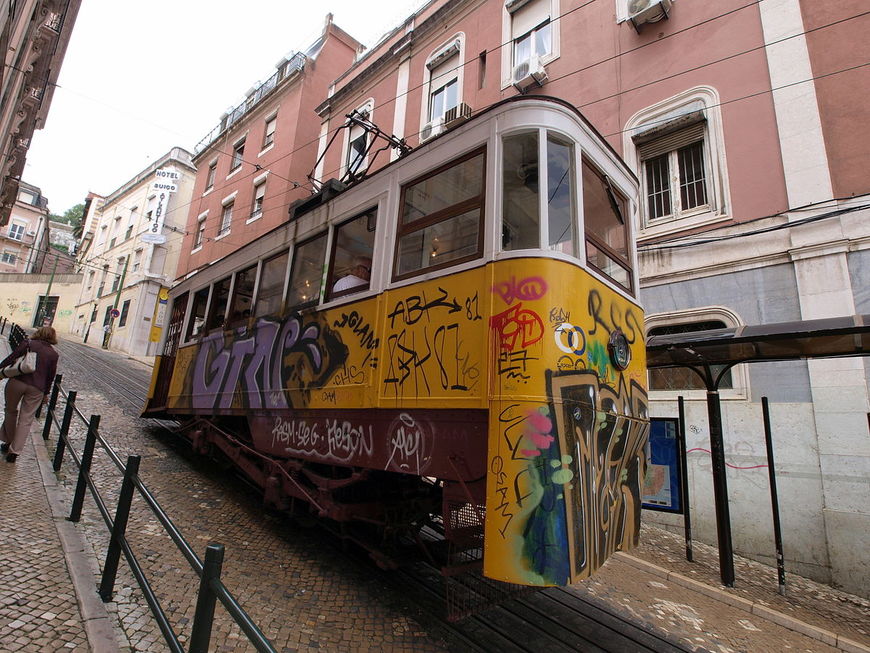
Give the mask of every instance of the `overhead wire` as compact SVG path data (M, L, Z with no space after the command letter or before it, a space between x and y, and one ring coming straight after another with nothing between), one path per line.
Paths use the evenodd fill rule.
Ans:
M795 38L865 16L870 12L863 12L853 16L823 25L727 56L715 61L710 62L647 82L639 86L588 102L579 106L584 107L627 93L633 92L641 88L707 67ZM753 1L666 35L655 41L651 41L603 59L553 79L562 79L658 43L750 7L755 6L766 0ZM735 102L803 83L857 69L870 64L863 64L813 77L737 98L730 99L713 106L719 106ZM269 173L297 187L304 188L306 185L284 177L272 169L277 163L318 142L319 137L300 145L271 162L267 169ZM243 158L243 163L255 167L251 172L219 187L214 192L229 188L237 188L237 182L250 177L264 169L257 164ZM382 102L377 107L387 106L399 98L423 87L422 83ZM172 208L167 214L183 209L202 199L198 197ZM560 14L557 18L561 18L592 4L593 0L589 1ZM508 41L485 52L489 53L497 51L513 42ZM224 238L220 239L233 246L243 246L245 242L238 242ZM262 214L275 210L284 210L286 206L282 205L268 209L264 207ZM457 68L468 65L477 61L477 57L459 64ZM605 135L609 137L624 133L628 130L621 130ZM230 155L216 147L216 154ZM181 237L192 235L186 229ZM203 240L213 241L217 238L209 236ZM337 132L345 126L340 125L333 131ZM328 174L336 173L340 169L330 170ZM213 219L217 221L222 216L216 215ZM489 107L477 109L478 113ZM205 221L212 222L210 216Z

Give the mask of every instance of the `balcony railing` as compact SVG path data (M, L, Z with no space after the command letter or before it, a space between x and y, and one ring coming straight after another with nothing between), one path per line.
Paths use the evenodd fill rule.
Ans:
M297 52L268 79L253 90L242 103L223 116L220 123L205 136L194 148L194 153L198 154L205 149L223 132L237 122L249 111L254 107L274 89L282 79L286 78L303 69L306 59L305 55Z

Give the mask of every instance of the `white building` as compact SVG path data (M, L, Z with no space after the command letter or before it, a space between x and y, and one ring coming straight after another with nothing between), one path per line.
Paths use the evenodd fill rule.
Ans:
M196 171L190 153L180 147L176 147L105 198L90 193L86 204L82 242L77 254L83 281L72 330L86 342L135 355L152 355L159 339L160 313L156 310L161 289L167 288L174 278Z

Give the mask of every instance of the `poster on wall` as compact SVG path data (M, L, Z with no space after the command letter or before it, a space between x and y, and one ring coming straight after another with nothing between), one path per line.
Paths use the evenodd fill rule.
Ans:
M652 418L648 445L648 467L644 484L642 503L643 508L682 514L683 510L681 474L681 459L682 453L679 443L678 430L678 420L674 418Z

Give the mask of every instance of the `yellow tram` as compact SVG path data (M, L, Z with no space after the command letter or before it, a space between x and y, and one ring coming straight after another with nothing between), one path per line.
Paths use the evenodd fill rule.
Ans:
M198 450L226 457L263 488L265 501L282 509L314 512L336 525L341 535L364 545L380 563L389 564L390 539L436 525L450 545L444 567L480 566L489 578L526 585L564 585L593 573L613 551L637 544L648 429L643 314L638 304L632 224L637 205L637 179L576 109L551 97L517 97L497 104L339 192L323 192L290 207L289 221L172 287L170 317L144 415L188 420L183 431Z

